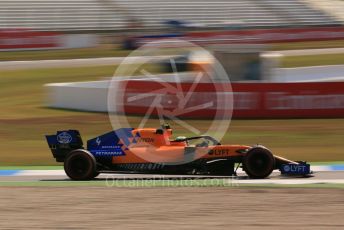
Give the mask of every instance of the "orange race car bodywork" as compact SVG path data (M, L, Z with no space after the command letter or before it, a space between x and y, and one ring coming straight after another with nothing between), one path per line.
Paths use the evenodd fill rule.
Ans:
M79 132L75 130L62 131L58 131L56 135L50 135L46 136L50 148L57 162L64 162L65 170L67 174L70 178L79 180L90 179L102 172L121 172L144 173L175 174L228 175L236 175L236 169L235 164L242 165L243 170L252 178L264 178L270 175L274 169L280 169L282 173L300 175L306 175L310 173L309 165L304 162L295 162L272 154L270 150L260 145L253 146L241 145L222 145L216 140L209 136L184 137L172 138L172 130L168 125L164 125L159 129L149 128L140 129L126 128L115 130L87 141L87 149L84 148Z
M250 146L238 145L218 145L196 146L188 146L188 139L182 140L175 140L171 139L172 133L171 129L164 130L162 134L157 134L156 129L136 129L132 130L132 136L138 136L135 141L135 143L131 142L129 146L126 146L126 154L119 157L114 156L112 159L112 164L141 163L177 163L185 161L187 160L184 158L193 158L186 161L201 159L200 158L212 160L219 158L239 157L243 155L237 151L240 150L244 150L250 148ZM194 148L192 156L188 155L186 149L189 148ZM201 137L206 139L208 137Z

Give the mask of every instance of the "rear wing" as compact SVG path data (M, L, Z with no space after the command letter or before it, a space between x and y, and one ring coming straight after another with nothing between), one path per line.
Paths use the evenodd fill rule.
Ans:
M79 131L77 130L66 130L64 131L59 131L54 135L46 135L46 139L49 147L53 155L57 162L63 162L68 153L76 149L83 149L83 142Z

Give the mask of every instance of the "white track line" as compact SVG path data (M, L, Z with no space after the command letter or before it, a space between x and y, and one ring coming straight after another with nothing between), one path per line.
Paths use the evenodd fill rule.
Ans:
M257 180L247 179L242 180L240 179L229 179L227 183L234 185L237 184L271 184L288 185L292 185L311 184L344 184L344 179L313 179L309 180L306 178L301 178L303 179L297 178L293 178L289 179L261 179Z

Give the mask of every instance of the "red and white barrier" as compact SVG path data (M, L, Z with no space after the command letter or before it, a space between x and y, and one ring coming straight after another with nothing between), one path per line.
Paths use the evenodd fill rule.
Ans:
M220 83L200 83L192 89L192 83L182 82L183 83L168 82L168 86L155 81L141 80L118 80L112 89L120 95L113 98L108 95L110 81L102 81L71 83L46 84L48 103L51 107L104 112L108 111L108 103L114 103L115 111L131 115L145 115L149 109L152 114L158 115L158 110L170 115L180 117L213 118L218 115L228 117L233 107L233 118L327 118L344 117L344 82L314 82L292 83L232 83L231 87Z
M59 41L58 41L60 34L55 32L37 32L24 29L12 29L8 30L0 30L0 50L19 50L32 49L36 49L59 48Z
M316 27L294 28L266 29L233 30L214 32L194 32L187 34L187 39L198 44L206 43L207 44L216 43L214 44L235 43L275 43L292 42L311 41L334 40L340 39L344 39L344 26L339 26L337 27Z
M200 45L223 44L249 43L253 44L266 43L302 42L303 41L320 41L344 39L344 26L336 26L334 27L314 27L292 28L255 29L228 30L218 31L190 32L178 37L170 37L167 35L163 37L166 41L166 46L173 46L174 43L168 40L169 38L174 39L181 39ZM155 41L162 40L161 36L144 36L135 38L136 42L139 46Z
M230 113L230 107L221 103L224 99L228 99L228 95L233 93L233 117L238 118L309 118L332 117L344 117L344 82L323 82L301 83L232 83L232 87L233 91L223 91L215 90L217 84L205 83L201 83L196 87L186 103L184 108L179 108L179 98L176 93L171 93L164 91L163 86L157 82L129 81L125 85L122 112L129 114L144 115L150 109L155 98L160 97L158 106L164 110L173 112L174 110L184 112L180 113L179 117L188 117L213 118L217 112L224 113ZM184 95L186 95L192 83L181 83L180 85ZM211 106L188 112L188 108L191 108L211 103ZM157 115L157 110L155 107L151 113ZM175 86L177 83L169 83Z
M97 35L85 34L66 34L55 32L43 32L33 31L25 29L11 29L7 30L0 30L0 51L25 50L57 49L80 48L96 46L98 44L98 40Z

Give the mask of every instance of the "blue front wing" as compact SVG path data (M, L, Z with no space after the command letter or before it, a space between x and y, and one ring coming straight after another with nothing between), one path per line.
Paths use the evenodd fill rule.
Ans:
M299 164L295 164L291 163L287 164L282 164L279 170L280 170L282 175L308 175L312 173L310 169L310 164L308 164L305 162L300 162Z

